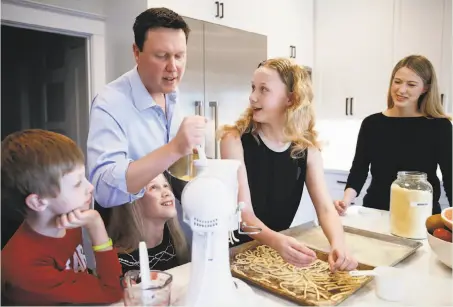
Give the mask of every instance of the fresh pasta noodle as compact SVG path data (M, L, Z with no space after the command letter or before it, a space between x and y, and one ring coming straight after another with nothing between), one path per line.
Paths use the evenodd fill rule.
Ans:
M348 272L339 272L331 273L328 263L318 259L308 267L297 267L285 262L278 252L265 245L260 245L253 249L245 251L236 255L232 264L231 269L238 274L261 284L266 284L267 286L296 298L301 299L308 303L318 304L323 303L330 304L343 299L347 295L351 293L365 282L370 277L364 276L356 277L350 276Z

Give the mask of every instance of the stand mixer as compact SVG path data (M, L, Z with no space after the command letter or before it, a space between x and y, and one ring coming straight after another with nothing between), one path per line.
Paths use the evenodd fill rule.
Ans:
M191 228L193 232L192 243L191 272L186 296L181 305L186 306L221 306L258 305L253 291L247 284L233 277L230 270L229 243L232 231L239 229L239 233L253 234L261 231L258 227L246 226L257 231L251 232L242 232L241 225L241 215L243 204L237 202L238 188L237 172L241 162L235 160L209 160L204 159L193 161L197 171L197 176L186 184L181 196L181 202L183 210L183 219Z

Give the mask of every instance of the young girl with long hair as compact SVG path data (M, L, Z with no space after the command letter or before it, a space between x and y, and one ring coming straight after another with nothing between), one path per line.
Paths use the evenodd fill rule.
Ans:
M251 86L250 105L242 116L232 125L223 126L219 132L222 159L237 159L243 162L238 172L239 190L239 200L247 203L241 219L247 224L263 228L260 234L251 234L250 237L270 246L277 251L289 263L299 266L306 266L315 260L316 253L292 237L282 235L279 231L289 228L298 209L305 183L315 207L320 224L331 246L329 261L332 270L351 270L357 268L357 262L348 251L345 243L342 225L329 194L325 180L322 159L316 133L313 105L313 95L310 76L307 70L285 58L268 59L261 63L254 73ZM245 236L237 235L241 243L251 239Z
M147 185L145 194L142 198L134 202L112 208L108 229L109 236L111 237L118 251L118 256L123 270L123 274L130 270L140 270L139 255L138 245L140 241L145 241L147 245L149 258L150 269L157 270L167 270L171 268L188 262L189 258L188 246L183 232L178 221L175 205L175 198L168 182L164 175L160 174Z

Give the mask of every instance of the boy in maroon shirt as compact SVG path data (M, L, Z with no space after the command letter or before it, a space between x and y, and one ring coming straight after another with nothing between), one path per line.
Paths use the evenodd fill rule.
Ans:
M1 173L2 211L19 210L25 215L25 220L1 252L1 277L3 304L8 303L18 305L96 304L108 304L121 301L123 293L120 284L121 269L116 252L108 236L103 222L98 212L90 209L93 187L85 178L84 155L72 140L58 133L35 129L14 133L3 139L1 151ZM91 239L95 253L97 268L97 277L88 273L82 245L82 232L81 227L85 227Z

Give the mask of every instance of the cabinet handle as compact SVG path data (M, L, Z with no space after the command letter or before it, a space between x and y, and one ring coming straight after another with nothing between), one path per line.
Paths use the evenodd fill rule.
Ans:
M221 9L221 14L220 18L224 18L224 3L222 3L224 2L220 3Z
M353 97L351 97L350 100L350 114L352 117L353 113Z
M440 101L442 106L444 106L444 101L443 103L444 95L445 94L441 94L440 96L441 100L442 101Z
M290 58L295 58L296 56L295 50L295 46L291 45L290 46Z
M345 107L345 115L348 116L348 102L349 98L346 98Z
M220 16L219 7L219 1L217 1L215 2L216 6L216 12L217 12L215 16L215 17L219 17Z
M337 180L337 183L342 184L347 184L347 182L345 181Z

